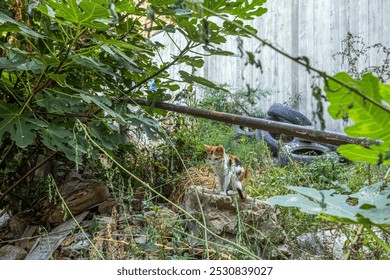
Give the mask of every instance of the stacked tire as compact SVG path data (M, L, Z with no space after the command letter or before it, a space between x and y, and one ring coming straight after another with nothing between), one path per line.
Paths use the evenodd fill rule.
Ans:
M265 142L274 156L278 156L279 160L279 165L282 167L294 162L305 164L311 163L321 158L330 157L334 158L336 154L330 154L331 150L328 146L294 137L287 137L283 135L277 134L262 130L256 130L254 134L257 140ZM274 103L268 110L266 120L274 121L304 126L313 126L312 122L305 116L296 110L286 105L278 103ZM253 136L253 131L250 135Z

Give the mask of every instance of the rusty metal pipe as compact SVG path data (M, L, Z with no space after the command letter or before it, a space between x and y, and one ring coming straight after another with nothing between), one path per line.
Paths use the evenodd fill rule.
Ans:
M129 100L127 99L122 101L137 105L150 106L165 110L217 121L244 126L256 129L259 129L271 132L281 134L302 138L308 140L336 145L349 144L356 144L367 147L374 144L380 144L380 141L375 141L365 138L356 138L350 137L344 134L328 131L317 130L308 127L279 122L263 119L220 112L190 107L163 102L157 102L152 104L148 101L140 99L135 99Z

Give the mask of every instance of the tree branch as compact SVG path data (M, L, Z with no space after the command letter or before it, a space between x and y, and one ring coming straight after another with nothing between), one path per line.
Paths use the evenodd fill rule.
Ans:
M36 170L46 163L47 162L59 152L56 151L54 152L53 152L43 160L30 170L24 175L16 182L3 193L0 194L0 200L3 200L5 196L22 182L30 175Z
M263 119L226 113L184 106L163 102L155 102L154 107L165 110L213 120L233 124L235 124L276 133L292 136L323 143L327 143L336 145L349 144L355 144L367 147L371 145L378 145L382 143L381 141L376 141L365 138L355 138L342 134L329 131L323 131L310 128L303 126L284 123ZM121 99L122 102L138 105L147 106L150 104L146 100L138 99Z
M185 49L181 50L180 54L168 64L165 66L161 68L150 76L147 77L143 80L129 89L125 91L119 97L119 98L124 96L125 95L130 93L147 82L160 74L171 67L172 66L190 49L191 41L183 48Z

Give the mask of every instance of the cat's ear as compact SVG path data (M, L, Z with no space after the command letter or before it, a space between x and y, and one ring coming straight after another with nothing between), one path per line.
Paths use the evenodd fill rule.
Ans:
M206 150L210 150L211 146L205 144L204 146Z
M224 151L224 146L222 145L218 145L217 150L222 151Z

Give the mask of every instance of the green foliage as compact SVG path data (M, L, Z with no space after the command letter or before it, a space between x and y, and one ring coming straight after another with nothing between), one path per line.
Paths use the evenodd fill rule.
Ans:
M321 201L317 202L310 197L299 194L295 195L286 185L307 185L311 191L319 193L324 192L328 201L328 207L332 211L339 208L350 207L358 212L363 211L368 215L375 212L375 208L366 208L363 204L376 204L374 200L369 201L369 197L374 198L376 193L381 193L376 184L371 192L360 191L362 184L370 186L372 182L383 180L385 169L381 166L373 166L369 168L364 164L347 164L322 160L304 166L294 165L284 168L278 167L269 153L265 144L246 137L235 140L235 131L232 127L216 122L177 116L175 123L180 125L170 135L177 150L173 150L172 146L163 144L156 148L155 155L158 155L158 162L166 169L170 169L171 173L159 173L164 174L170 174L170 178L179 178L181 174L185 174L185 170L172 169L171 162L176 167L183 163L175 159L179 153L187 167L210 167L206 161L203 144L221 144L225 146L228 153L238 156L249 173L244 185L246 192L252 197L265 200L279 195L280 206L285 204L289 196L282 195L300 196L314 203L318 209ZM321 213L313 213L309 214L296 206L281 208L280 221L288 235L288 243L291 249L295 246L294 241L296 237L309 232L315 233L322 229L336 229L338 233L345 232L352 241L354 235L353 231L348 224L353 222L346 220L344 224L331 223L327 220L336 221L336 216L326 216ZM226 97L226 92L204 91L204 97L197 106L210 109L232 112L240 108L234 100ZM373 237L367 236L364 244L373 251L377 250L382 258L386 258ZM253 244L246 244L244 237L236 242L246 245L255 254L260 248ZM363 217L354 217L350 211L350 218L354 220L353 225ZM357 258L367 258L367 253L362 253ZM241 91L231 94L236 97L240 96ZM377 208L385 209L384 204L380 203ZM371 220L366 220L366 226L372 225ZM314 215L319 215L327 219L319 219ZM359 196L363 198L353 197L348 194ZM250 102L243 97L242 101ZM175 181L172 186L178 185ZM338 193L343 196L338 198ZM383 200L389 200L383 196ZM255 108L246 107L250 110ZM357 206L358 202L362 205ZM237 225L243 227L246 225ZM307 188L299 188L303 190ZM333 201L341 203L337 204Z
M290 190L297 192L299 194L290 194L282 196L275 196L268 199L268 203L289 207L298 207L303 212L310 214L320 215L329 220L337 222L354 223L369 225L390 225L390 219L389 211L390 201L390 189L383 189L385 183L381 182L369 187L364 187L357 192L349 195L341 195L336 193L335 190L317 190L312 188L300 187L286 187Z
M190 50L203 45L207 55L232 55L218 46L226 40L226 36L238 34L226 29L224 25L210 19L215 15L201 12L201 6L191 4L192 13L176 13L174 8L184 1L158 0L139 5L127 0L108 1L104 0L50 0L31 3L21 2L23 6L13 5L15 1L5 0L0 5L0 160L2 183L0 193L19 178L14 175L27 172L23 166L35 166L37 157L32 154L47 155L50 150L78 164L96 162L102 150L126 161L126 153L136 153L135 145L127 137L128 131L142 131L142 138L146 134L150 140L162 133L160 126L153 118L167 114L153 107L153 102L172 99L172 93L180 88L177 81L170 78L167 69L176 64L184 64L193 69L204 67L204 57L200 54L194 55ZM185 35L186 46L178 46L179 52L168 61L156 61L155 56L163 46L156 40L150 40L151 31L179 32ZM237 21L266 12L262 7L265 1L239 1L235 3L223 4L223 13L235 16ZM206 79L181 71L182 82L191 84L196 83L213 88L220 88ZM150 101L151 106L147 108L126 105L133 98L144 98ZM92 145L85 135L86 130L92 139L101 146ZM32 177L30 181L31 187L35 184ZM80 123L87 130L80 129Z
M361 80L355 80L345 73L338 73L334 78L362 92L366 96L361 96L340 85L333 81L329 81L328 87L326 88L327 98L331 103L328 110L331 116L336 119L344 118L353 120L354 124L345 128L345 131L348 135L356 137L365 137L374 140L379 140L383 143L379 145L372 145L368 148L353 144L343 145L338 150L342 155L351 160L355 161L366 162L372 164L386 164L390 163L390 113L380 108L368 100L367 98L374 100L380 104L390 104L390 86L380 83L378 78L369 73L363 75Z
M181 77L185 82L190 83L196 83L205 86L209 88L214 89L225 91L227 91L226 89L219 87L214 83L202 77L197 76L193 75L181 70L179 73Z
M199 103L198 106L206 109L242 115L246 115L263 118L266 114L260 110L257 105L264 98L271 94L270 92L262 89L248 90L240 90L232 92L224 90L220 90L220 88L215 88L211 89L207 89L203 90L202 95L202 99ZM227 87L226 85L221 87Z
M350 136L367 138L379 142L368 147L351 144L341 146L337 149L340 154L353 161L379 165L390 163L390 139L389 86L381 83L378 78L369 73L362 75L361 79L355 80L346 73L338 73L327 81L325 89L330 104L328 111L334 119L352 120L353 124L345 128L345 132ZM363 231L389 254L390 248L371 229L371 225L381 228L390 225L390 195L388 183L388 170L386 175L381 178L357 181L357 192L353 192L347 185L341 184L335 177L330 183L343 187L338 190L328 188L320 190L321 186L317 185L306 187L296 187L290 186L286 188L297 193L273 196L267 200L270 204L298 208L300 212L309 214L335 222L361 225L353 244L357 243L359 236ZM346 258L350 258L352 249L346 253ZM350 184L353 179L349 179Z
M342 51L333 54L333 57L339 56L342 60L342 63L347 65L348 67L347 71L349 75L355 79L359 79L366 73L371 73L380 78L381 82L387 82L390 78L390 49L379 42L372 45L367 46L363 38L348 32L346 38L341 41L342 45ZM372 61L368 59L372 53L375 53L376 61L381 61L380 65L371 65Z
M216 14L230 14L234 15L238 18L249 20L254 19L254 16L261 16L268 10L261 5L265 4L266 0L256 0L252 1L244 0L231 1L215 0L204 0L201 7L200 7L195 3L188 6L194 10L201 10L202 14L208 16L212 16Z
M1 102L2 112L0 119L0 136L10 137L20 149L41 141L47 148L64 153L70 160L75 160L67 150L72 147L69 134L62 133L63 141L56 141L55 145L48 142L57 134L52 131L68 130L71 134L77 117L99 122L103 121L106 125L97 127L101 130L110 129L106 133L116 133L111 124L114 118L120 125L139 126L139 120L148 132L158 130L150 128L151 123L146 116L134 118L134 112L125 106L118 106L118 97L126 96L151 98L155 101L170 99L169 90L177 90L178 86L168 79L167 68L175 63L184 63L194 68L202 67L204 62L201 56L189 56L187 52L205 42L205 50L212 54L223 55L232 55L215 46L226 41L225 36L229 34L224 27L208 20L214 14L198 13L184 16L176 15L170 7L175 1L151 1L151 6L143 8L137 7L131 2L120 0L112 2L108 6L106 1L48 0L35 7L23 10L23 21L17 21L4 13L0 13L1 31L3 42L0 46L3 52L0 62L2 84L0 88L1 94L6 102ZM153 61L154 53L162 46L157 43L153 43L143 36L142 18L152 19L155 30L164 30L169 27L171 21L177 22L177 30L186 36L189 43L171 63L163 63L161 67ZM251 16L260 15L266 11L262 6L265 1L242 1L225 3L221 6L220 1L208 1L205 6L211 8L218 7L217 11L235 15L239 18L246 19ZM206 79L181 71L183 82L196 83L213 88L222 89ZM152 92L145 83L152 78L157 86L157 93ZM112 149L111 144L101 138L103 148ZM165 20L157 20L158 15L163 15ZM149 110L148 113L161 113L157 110ZM202 7L195 5L194 9L198 10ZM78 145L83 143L78 138ZM87 146L80 150L87 151ZM121 145L129 145L122 141Z

